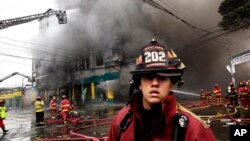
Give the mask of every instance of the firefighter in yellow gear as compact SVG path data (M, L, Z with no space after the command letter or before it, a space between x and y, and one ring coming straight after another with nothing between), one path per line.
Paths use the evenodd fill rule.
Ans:
M3 121L5 118L6 120L7 114L7 110L5 106L5 100L4 99L0 99L0 127L2 130L4 135L9 131L5 129L5 125Z
M35 104L34 102L36 117L36 124L37 126L42 125L44 125L44 103L41 98L41 97L38 96L36 99Z

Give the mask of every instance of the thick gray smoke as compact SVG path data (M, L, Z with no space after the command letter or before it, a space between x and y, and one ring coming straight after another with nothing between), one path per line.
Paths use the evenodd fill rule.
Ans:
M153 38L155 38L162 43L171 48L177 49L176 52L187 66L187 70L184 75L185 84L182 90L198 93L200 89L212 89L212 86L216 83L220 84L225 89L231 78L230 74L226 71L225 66L229 61L229 56L234 55L242 51L247 50L247 38L238 31L234 37L234 33L229 34L226 42L223 36L214 40L207 41L182 48L183 46L197 41L199 37L207 33L199 29L204 29L211 31L218 29L217 24L221 19L220 15L216 12L221 1L201 0L185 1L187 0L154 0L162 6L182 19L199 28L193 28L173 17L173 16L146 3L141 0L70 0L57 0L58 8L67 11L68 21L67 25L51 25L53 30L49 30L44 33L47 41L48 39L52 46L58 46L62 49L56 51L55 53L76 57L73 60L87 55L89 48L95 48L100 51L104 50L110 47L115 47L121 49L125 52L125 56L127 60L133 60L138 53L141 47ZM117 87L120 93L127 95L127 89L129 78L129 71L133 69L125 66L121 72L121 77ZM50 71L55 71L59 74L61 68L58 65L50 67ZM245 75L239 79L249 77L249 66L241 73ZM59 61L65 60L65 63L70 63L70 59L56 57L52 59ZM241 42L241 49L235 50L238 46L238 42ZM241 34L243 38L238 38ZM227 48L230 48L230 54ZM62 71L67 73L67 70Z

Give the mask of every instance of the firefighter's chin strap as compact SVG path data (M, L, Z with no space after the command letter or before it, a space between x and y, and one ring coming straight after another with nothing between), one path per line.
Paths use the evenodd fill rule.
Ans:
M130 85L129 92L129 96L128 100L126 104L127 106L129 104L132 96L134 92L135 88L134 80L132 79L129 81Z
M184 81L180 78L178 81L177 86L179 88L184 85Z

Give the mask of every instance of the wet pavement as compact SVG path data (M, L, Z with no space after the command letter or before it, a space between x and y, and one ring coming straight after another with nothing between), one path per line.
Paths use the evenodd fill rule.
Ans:
M70 130L77 129L89 125L98 124L98 122L111 122L111 119L116 113L124 104L111 105L107 105L96 105L85 107L81 109L76 109L72 114L77 121L71 121L66 124L59 120L55 120L51 119L47 109L45 110L46 124L43 126L35 126L35 114L33 109L27 109L29 108L19 110L19 109L12 110L8 110L7 117L4 121L6 128L10 131L5 135L3 135L0 130L0 137L1 135L0 141L30 141L52 139L74 138L78 137L70 135ZM95 136L102 137L106 136L109 127L109 123L101 127L96 127L85 129L80 130L74 132L81 134L87 134L90 136ZM96 119L101 119L108 118L108 120L104 121L90 121ZM89 122L81 122L89 120Z
M29 109L23 109L22 111L16 110L8 110L7 117L5 121L4 119L5 126L6 124L6 129L10 130L9 131L6 135L3 135L0 131L1 141L29 141L31 137L34 132L32 132L33 128L33 123L31 123L35 120L35 116L33 114L33 110Z
M43 141L48 140L60 140L72 138L81 138L77 135L82 135L93 136L101 138L107 136L109 125L113 118L117 112L124 104L120 104L116 105L97 105L87 106L81 109L77 109L71 114L74 116L74 120L70 121L65 125L62 121L49 118L48 110L45 112L45 116L48 118L46 124L43 126L35 127L35 114L33 109L11 110L8 111L7 119L5 121L6 127L10 132L4 136L0 130L1 141L31 141L39 140ZM247 123L242 120L241 124L249 124L250 114L250 110L248 109L229 107L227 109L222 105L209 105L211 106L193 107L188 107L195 113L201 116L205 122L210 122L210 126L216 137L220 141L225 141L229 140L229 125L233 123L228 118L227 112L235 118L246 119ZM70 133L71 129L75 134ZM99 121L98 119L104 119Z

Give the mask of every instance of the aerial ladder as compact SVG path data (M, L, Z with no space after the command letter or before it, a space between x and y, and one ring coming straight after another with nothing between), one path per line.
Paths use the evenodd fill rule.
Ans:
M235 65L241 64L246 62L250 61L250 50L246 50L248 51L243 52L232 57L231 58L231 62L230 62L231 64L226 66L227 70L231 73L233 83L235 84L235 80L234 76L235 70Z
M36 20L41 20L46 17L49 17L53 15L57 15L56 16L58 19L58 23L61 24L66 24L67 22L67 20L66 11L58 10L49 9L44 13L36 14L22 17L10 19L4 20L0 20L0 29L3 29L8 28L8 27L17 25L30 22Z

